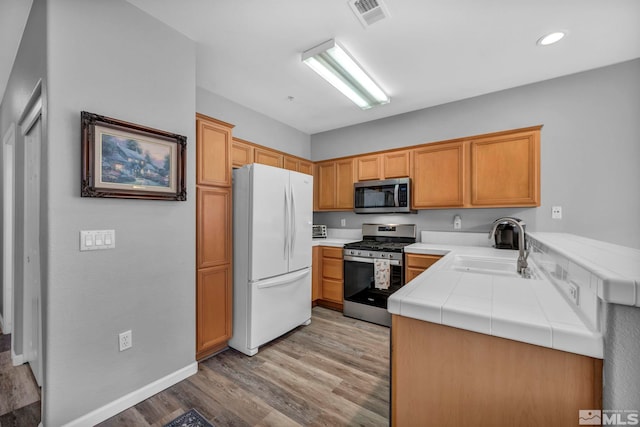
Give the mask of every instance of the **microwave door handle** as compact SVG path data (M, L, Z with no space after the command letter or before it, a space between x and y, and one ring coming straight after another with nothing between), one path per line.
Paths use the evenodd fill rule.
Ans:
M399 190L400 184L395 184L394 189L394 207L399 207Z

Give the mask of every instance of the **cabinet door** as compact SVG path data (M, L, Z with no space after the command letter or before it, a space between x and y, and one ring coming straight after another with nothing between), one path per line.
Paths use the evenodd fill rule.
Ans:
M399 151L395 151L386 153L383 154L383 175L385 179L408 177L410 176L410 151L406 150Z
M232 206L231 187L198 187L196 191L197 219L196 241L197 245L197 268L205 268L223 264L231 263L232 255L231 250Z
M283 161L283 168L289 170L294 171L298 171L299 165L299 161L295 158L288 156L284 156Z
M241 167L247 164L253 163L254 155L253 150L253 146L239 141L233 138L232 147L232 167Z
M539 130L536 130L474 140L471 143L471 203L475 206L540 206L540 163Z
M196 184L201 185L231 186L231 127L222 125L221 123L204 119L199 117L196 121L197 125L196 147L197 151Z
M298 171L309 175L313 175L313 163L311 162L300 160L298 166Z
M312 302L314 302L322 297L321 289L322 269L322 264L321 247L315 245L312 250Z
M336 166L335 162L327 162L325 163L321 163L317 165L317 177L318 201L317 206L319 210L335 208L336 192Z
M342 304L343 300L343 268L342 249L340 248L328 247L322 247L322 299Z
M232 273L230 264L200 270L197 273L196 306L196 358L200 359L214 352L223 349L232 334L232 314L231 310L232 304Z
M435 255L406 254L405 277L405 284L412 280L440 259L443 256Z
M372 180L378 180L382 178L381 157L380 155L372 155L368 156L356 157L357 171L357 181Z
M451 207L462 206L464 202L464 192L465 168L464 164L465 158L463 141L443 144L435 144L416 149L412 152L413 160L413 199L412 204L414 208Z
M354 175L354 163L353 159L336 161L336 186L333 191L335 191L336 203L335 207L339 209L353 209Z
M259 163L271 166L282 168L283 166L283 155L279 153L269 150L262 149L255 147L254 150L254 159L255 163Z

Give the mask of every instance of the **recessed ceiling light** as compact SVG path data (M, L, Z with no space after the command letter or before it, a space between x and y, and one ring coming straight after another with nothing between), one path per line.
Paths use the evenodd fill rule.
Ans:
M557 31L559 32L554 32L546 35L537 40L537 45L544 46L556 43L557 42L564 38L566 34L566 32L562 31Z

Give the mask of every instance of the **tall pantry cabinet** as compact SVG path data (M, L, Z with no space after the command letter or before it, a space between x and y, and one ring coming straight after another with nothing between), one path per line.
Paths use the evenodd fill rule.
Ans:
M232 281L233 277L232 262L232 172L231 162L232 125L197 113L196 121L196 274L196 358L200 360L225 348L232 334Z

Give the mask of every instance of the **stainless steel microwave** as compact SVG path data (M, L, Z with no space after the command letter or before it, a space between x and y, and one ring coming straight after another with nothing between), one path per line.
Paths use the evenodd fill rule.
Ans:
M398 179L392 179L373 181L368 181L358 182L354 184L354 213L411 213L411 199L410 178L400 178Z

